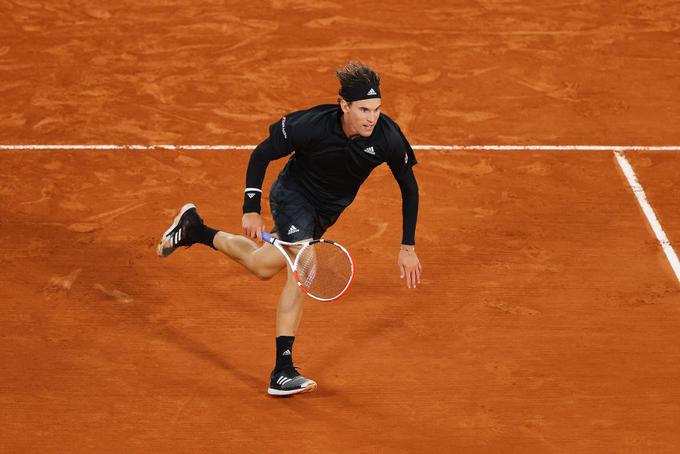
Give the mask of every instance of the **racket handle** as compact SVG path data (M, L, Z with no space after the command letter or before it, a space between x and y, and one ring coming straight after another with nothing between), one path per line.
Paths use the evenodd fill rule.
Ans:
M262 239L267 242L273 244L276 240L270 233L264 230L262 230Z

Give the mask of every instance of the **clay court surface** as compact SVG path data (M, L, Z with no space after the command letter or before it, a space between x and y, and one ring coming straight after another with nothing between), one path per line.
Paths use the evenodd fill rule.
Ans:
M635 453L676 453L680 445L680 285L611 151L416 151L421 203L416 246L425 271L418 290L405 289L395 267L402 222L398 187L386 167L378 168L328 236L346 245L358 263L358 276L347 297L330 304L307 302L294 353L300 369L319 383L317 392L280 400L265 395L273 362L275 307L283 276L262 283L217 253L199 245L160 260L154 253L157 241L182 203L194 202L210 226L239 232L244 176L250 150L198 150L184 151L0 150L0 452L268 452ZM343 2L325 1L215 2L0 1L0 144L247 145L264 139L268 125L287 112L337 100L333 70L351 58L371 63L383 76L383 109L400 124L412 144L485 145L680 145L680 6L664 1L584 2ZM625 152L676 252L680 243L680 152ZM267 188L284 161L269 166Z

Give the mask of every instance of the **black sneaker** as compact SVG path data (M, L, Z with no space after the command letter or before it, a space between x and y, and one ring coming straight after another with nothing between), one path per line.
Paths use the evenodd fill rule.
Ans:
M177 248L183 246L188 247L195 243L189 239L189 231L195 226L203 224L203 221L198 214L194 204L190 203L183 206L175 218L172 224L165 232L161 238L157 248L157 254L161 257L167 257Z
M271 379L268 394L274 396L285 396L300 393L304 393L314 391L317 385L315 381L304 377L298 373L298 372L293 366L279 371L274 370L271 374Z

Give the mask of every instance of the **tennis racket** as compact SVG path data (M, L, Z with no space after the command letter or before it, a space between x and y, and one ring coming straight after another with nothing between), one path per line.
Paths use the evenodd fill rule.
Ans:
M354 262L348 251L341 245L333 241L322 239L299 243L291 243L282 241L263 230L262 235L263 240L273 245L283 254L291 268L294 277L300 289L312 298L321 301L334 301L344 295L348 290L353 279L355 268ZM284 246L299 248L293 261L285 249Z

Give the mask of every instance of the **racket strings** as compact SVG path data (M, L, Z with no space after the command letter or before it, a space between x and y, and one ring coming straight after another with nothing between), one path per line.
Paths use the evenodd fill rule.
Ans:
M348 255L339 247L332 243L320 242L309 245L301 250L297 258L297 272L299 281L307 290L311 294L319 298L330 299L338 296L344 291L352 275L352 264Z

